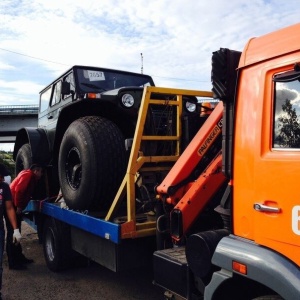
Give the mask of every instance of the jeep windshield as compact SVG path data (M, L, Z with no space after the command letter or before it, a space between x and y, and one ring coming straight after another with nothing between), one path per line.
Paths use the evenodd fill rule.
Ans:
M123 87L135 87L154 86L154 82L150 76L141 74L99 68L91 68L88 67L84 68L75 68L75 74L78 86L81 91L86 93L91 92L102 92L110 90L117 89Z

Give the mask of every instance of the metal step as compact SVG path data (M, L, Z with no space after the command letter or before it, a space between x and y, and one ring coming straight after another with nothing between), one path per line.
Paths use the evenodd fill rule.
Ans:
M154 279L154 284L159 286L181 297L188 299L189 289L189 285L191 273L188 267L185 252L185 247L177 247L173 248L155 251L153 257Z

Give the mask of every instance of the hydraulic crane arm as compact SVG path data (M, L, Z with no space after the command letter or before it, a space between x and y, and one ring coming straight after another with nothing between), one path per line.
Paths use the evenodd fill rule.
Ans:
M171 212L170 217L170 225L171 235L173 239L178 240L182 237L184 233L188 230L195 220L199 214L214 195L223 185L226 181L227 178L225 176L222 172L222 153L220 152L209 165L205 171L198 177L198 179L188 185L188 188L186 192Z
M226 178L222 171L222 156L221 152L222 142L222 127L223 105L221 101L216 107L203 125L160 185L156 189L161 199L173 206L170 216L170 225L171 235L173 239L178 240L181 238L193 223L199 214L210 200L225 182Z

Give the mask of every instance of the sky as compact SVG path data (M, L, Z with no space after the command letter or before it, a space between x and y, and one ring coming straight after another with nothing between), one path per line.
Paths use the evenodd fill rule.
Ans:
M242 51L249 38L260 36L270 32L299 22L300 9L299 0L176 0L59 0L1 0L0 5L0 105L16 105L39 104L39 91L73 65L96 66L129 71L151 75L157 86L202 90L211 90L210 74L212 52L222 47ZM0 143L0 151L8 146ZM7 147L12 150L13 144Z

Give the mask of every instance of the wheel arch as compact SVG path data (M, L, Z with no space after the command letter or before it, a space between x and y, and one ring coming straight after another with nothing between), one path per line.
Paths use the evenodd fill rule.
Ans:
M241 278L246 284L251 284L256 286L260 285L263 289L272 291L285 299L295 299L299 296L300 292L299 280L300 276L300 271L299 267L289 260L271 249L266 248L247 240L231 235L222 239L218 245L212 259L213 264L221 268L221 270L214 273L211 281L205 289L205 299L219 299L215 296L220 293L220 290L234 279ZM247 275L239 275L233 271L232 266L233 261L236 261L247 266Z
M211 280L209 284L205 288L205 295L204 299L209 300L220 300L224 299L224 294L228 299L237 300L241 299L246 300L250 300L255 299L260 296L271 295L278 295L275 291L262 284L258 282L237 274L224 269L219 270L221 271L214 272Z
M32 128L28 127L20 129L17 133L16 140L14 147L13 158L15 160L19 150L23 145L29 143L31 150L32 161L40 163L46 165L50 162L51 158L51 154L48 140L46 132L40 128Z
M91 116L97 116L105 118L111 121L116 124L121 131L125 138L133 138L137 116L133 117L125 114L122 114L120 119L120 114L116 113L115 106L95 100L91 101L87 101L83 100L71 104L64 107L61 112L56 126L56 130L55 139L53 147L53 157L57 163L58 160L59 150L64 134L71 123L76 120L82 117Z

